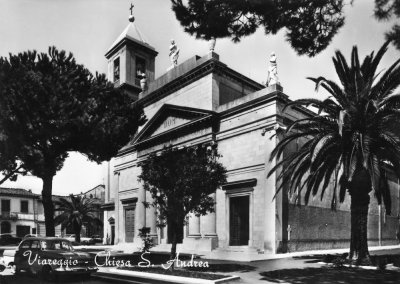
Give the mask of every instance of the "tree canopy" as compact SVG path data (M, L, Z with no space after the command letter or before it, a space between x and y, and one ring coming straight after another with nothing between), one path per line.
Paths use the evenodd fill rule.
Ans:
M375 5L374 14L377 19L381 21L388 21L394 18L400 19L400 1L396 0L375 0ZM390 31L385 34L387 40L391 40L398 50L400 50L400 24L394 24Z
M295 51L300 55L314 56L326 48L344 23L344 0L322 0L318 1L308 0L284 1L271 0L267 1L261 0L214 0L206 1L188 0L186 5L180 0L172 0L172 9L175 13L176 17L186 32L198 38L208 40L212 38L230 38L235 42L246 36L253 34L259 26L263 27L266 35L275 34L286 27L286 39Z
M200 145L197 147L189 147L181 149L170 147L164 149L158 154L154 153L150 154L146 160L141 163L142 171L139 178L143 183L144 189L150 192L154 201L147 205L156 207L160 226L167 223L173 231L173 236L171 254L174 258L176 248L177 238L177 230L183 226L187 214L192 213L199 215L205 215L209 212L213 212L215 201L210 195L216 191L220 186L226 182L226 170L222 164L218 162L218 156L217 148L207 147Z
M391 210L391 200L388 179L389 173L394 172L400 179L400 134L398 127L400 120L400 94L395 91L400 85L400 58L379 75L376 70L389 45L387 41L375 55L374 51L360 62L357 46L353 48L349 63L340 51L336 52L333 62L341 85L323 77L308 78L316 84L316 91L321 86L332 96L324 100L312 99L302 99L291 102L286 106L314 106L320 111L316 115L296 120L288 127L287 131L271 154L271 158L282 158L269 174L283 167L278 179L282 181L282 186L287 185L289 192L299 191L298 196L305 189L304 199L307 204L309 197L319 194L322 201L327 190L332 190L332 207L335 208L337 201L343 202L347 192L351 198L351 239L350 256L357 256L361 259L368 256L367 237L367 224L369 200L369 193L373 190L379 203L384 202L387 215ZM284 154L286 148L290 143L294 143L299 139L305 140L296 152Z
M47 54L34 51L29 51L0 58L0 169L6 178L16 179L19 174L29 173L43 179L43 189L42 193L46 220L46 232L49 236L54 235L54 227L53 222L54 208L51 200L53 176L62 168L69 151L80 152L91 160L99 163L116 155L117 151L128 142L144 119L143 112L126 93L114 87L112 83L108 82L104 74L93 74L82 65L77 63L72 54L50 47Z

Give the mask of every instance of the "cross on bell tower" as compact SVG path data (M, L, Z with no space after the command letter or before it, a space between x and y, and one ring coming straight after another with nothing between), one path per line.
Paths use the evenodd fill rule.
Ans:
M133 10L134 6L132 2L131 5L129 9L130 11L129 21L132 22L134 22L135 19L133 15Z

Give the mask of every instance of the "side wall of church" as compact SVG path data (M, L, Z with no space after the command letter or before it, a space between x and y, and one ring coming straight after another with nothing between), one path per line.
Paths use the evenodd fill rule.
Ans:
M315 197L311 196L307 206L304 201L305 189L302 190L300 196L295 192L292 196L288 196L288 219L285 228L283 228L284 240L288 240L289 237L288 226L290 226L290 241L288 241L288 247L289 251L297 251L336 248L348 248L350 244L350 229L351 225L350 206L351 202L350 197L347 193L343 203L337 202L336 211L331 211L331 202L333 194L334 181L332 179L321 200L321 189ZM368 220L368 235L369 245L379 245L379 234L381 234L381 241L382 245L397 244L396 233L399 227L398 222L400 195L398 183L394 177L390 177L389 185L391 189L392 203L392 211L390 216L385 216L384 204L381 208L381 213L376 199L372 191L370 195L370 202ZM286 114L287 118L294 120L298 117L304 116L290 109ZM298 150L302 142L300 140L297 145L291 145L291 152ZM301 206L297 205L296 199L300 199ZM381 229L378 227L381 219Z

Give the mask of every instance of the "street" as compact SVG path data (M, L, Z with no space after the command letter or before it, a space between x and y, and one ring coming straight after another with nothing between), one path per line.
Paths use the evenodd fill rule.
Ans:
M327 284L334 283L358 283L362 284L371 283L380 283L395 284L399 283L400 277L400 273L397 268L394 270L390 268L384 271L352 269L334 269L325 265L320 263L325 254L339 255L348 250L343 248L342 250L322 251L316 254L310 253L311 254L286 255L281 258L275 258L262 260L251 262L242 262L222 260L208 260L211 266L210 272L239 276L241 280L236 280L232 283L241 283L245 284L262 283L302 283L306 284L321 283ZM15 276L13 270L9 268L0 273L0 284L48 284L52 283L83 284L125 283L128 278L130 283L135 283L139 284L152 283L150 279L145 281L132 277L128 277L111 272L109 268L103 267L99 268L100 273L95 274L91 277L84 278L80 276L69 275L68 277L64 276L56 281L45 281L36 276L25 273ZM396 246L394 247L371 247L370 250L371 255L400 255L400 248ZM97 278L96 275L104 277L103 279Z
M88 277L84 277L80 275L76 275L64 276L60 279L60 278L54 281L46 281L41 279L37 276L22 272L20 275L14 275L12 269L8 268L6 270L0 273L0 284L47 284L54 283L77 284L94 284L117 283L124 283L118 280L114 281L109 279L105 280L100 279L94 276ZM151 282L132 282L130 283L144 284Z

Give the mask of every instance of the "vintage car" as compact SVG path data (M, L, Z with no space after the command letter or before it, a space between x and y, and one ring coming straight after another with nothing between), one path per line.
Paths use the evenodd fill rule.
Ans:
M34 237L41 237L41 235L35 234L28 234L24 236L24 239Z
M72 273L77 274L89 274L97 270L93 257L87 253L83 252L74 251L71 242L63 238L47 237L32 237L22 241L16 250L14 262L15 264L15 272L16 274L23 270L31 273L40 275L45 279L51 280L56 278L60 274Z
M103 241L102 237L99 235L92 235L91 237L91 241L94 243L102 243Z
M22 238L17 237L13 235L10 233L3 233L5 234L0 234L0 245L11 245L15 246L19 244L21 242Z
M0 258L0 272L1 272L7 267L14 267L15 270L14 262L15 250L13 249L5 249L3 252L2 256Z
M65 239L69 240L73 245L91 245L95 244L95 242L92 238L84 237L81 236L80 239L80 243L76 242L75 239L75 235L76 234L66 235Z

